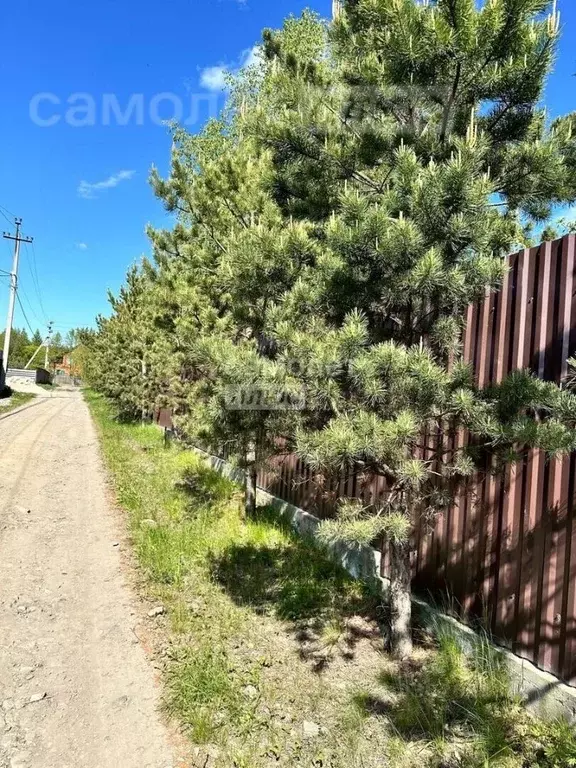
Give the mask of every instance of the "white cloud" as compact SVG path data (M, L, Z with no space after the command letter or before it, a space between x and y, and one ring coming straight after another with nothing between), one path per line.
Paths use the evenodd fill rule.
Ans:
M241 69L246 68L260 63L262 59L262 48L258 45L256 45L251 48L243 51L241 58Z
M78 195L85 199L92 199L96 197L96 193L100 191L113 188L117 186L123 181L129 180L134 176L135 172L134 170L123 170L110 176L106 179L98 182L92 183L82 180L78 187Z
M221 91L226 89L226 75L228 71L225 66L212 66L202 70L200 78L200 83L202 87L210 91Z
M88 249L88 245L86 243L82 242L77 242L76 245L76 247L80 250L84 251Z
M200 85L207 90L215 92L226 90L228 86L226 78L229 74L234 75L244 69L259 63L261 56L261 47L257 45L242 52L239 59L231 65L224 65L224 64L208 67L202 70L200 76Z

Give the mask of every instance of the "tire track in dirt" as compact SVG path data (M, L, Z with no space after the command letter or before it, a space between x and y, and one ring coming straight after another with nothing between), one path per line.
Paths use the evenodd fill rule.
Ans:
M30 422L23 427L17 432L15 441L11 443L8 453L8 457L16 455L19 455L18 464L20 465L11 488L4 496L4 503L0 511L0 519L4 518L6 512L8 508L13 501L18 491L19 486L24 476L29 469L31 462L35 459L39 452L41 446L40 441L46 428L55 420L59 418L70 403L66 402L63 406L54 413L49 413L48 418L40 424L38 424L37 414L32 415ZM22 458L18 449L18 442L33 428L37 429L37 433L30 444L27 452ZM7 471L3 465L3 472ZM16 426L18 429L18 422Z
M96 434L86 406L78 393L70 393L70 397L54 399L0 424L0 443L6 447L0 455L0 521L3 527L0 537L0 768L175 768L170 737L158 714L159 692L155 686L153 672L132 629L138 620L137 606L123 578L119 541L122 537L114 512L109 507Z

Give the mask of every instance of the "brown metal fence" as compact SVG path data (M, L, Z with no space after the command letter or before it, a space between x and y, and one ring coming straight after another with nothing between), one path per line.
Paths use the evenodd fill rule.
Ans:
M522 461L496 476L483 467L447 513L439 517L432 526L421 520L415 537L414 580L415 589L449 599L451 608L467 621L479 621L514 652L576 685L576 529L574 513L576 454L548 462L540 451L533 450ZM473 365L479 385L500 382L511 370L528 368L541 377L561 384L567 373L567 359L576 349L576 291L575 254L576 236L572 235L513 255L501 292L488 294L484 301L469 308L464 343L464 355ZM277 457L275 472L261 473L260 484L278 496L324 517L332 512L338 495L361 496L368 501L385 493L382 484L364 484L361 477L353 476L322 482L294 455ZM432 447L437 439L467 440L465 433L451 438L429 435L425 444ZM383 576L387 568L387 556L383 552Z

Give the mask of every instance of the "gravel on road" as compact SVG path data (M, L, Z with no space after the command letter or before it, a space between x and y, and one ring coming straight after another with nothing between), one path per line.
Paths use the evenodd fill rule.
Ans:
M171 768L175 765L170 736L158 713L159 695L151 665L136 635L138 607L121 568L121 548L113 546L122 537L117 517L107 500L106 486L95 432L86 406L79 392L61 393L0 423L0 747L0 768Z

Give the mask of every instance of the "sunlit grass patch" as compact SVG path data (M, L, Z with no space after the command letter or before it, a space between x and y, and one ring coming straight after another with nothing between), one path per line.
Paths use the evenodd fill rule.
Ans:
M374 595L352 579L310 540L300 538L268 509L260 509L255 519L244 520L241 495L237 486L208 467L200 457L175 445L165 447L160 430L115 418L109 403L88 391L87 397L101 434L103 448L119 503L128 512L130 531L150 600L165 607L165 615L159 620L169 642L165 673L167 710L180 721L196 745L206 744L211 753L218 744L217 766L319 765L346 768L363 754L361 766L379 766L378 733L365 738L369 722L350 701L347 690L358 682L347 678L363 675L362 664L374 666L380 652L364 649L355 660L358 638L346 624L350 616L369 613L377 602Z
M206 642L198 647L180 648L174 657L168 672L169 691L167 698L167 706L183 723L189 730L192 739L199 744L208 743L215 740L220 729L226 728L231 721L238 727L243 722L249 725L254 707L243 693L243 687L247 686L249 681L239 676L224 648Z

